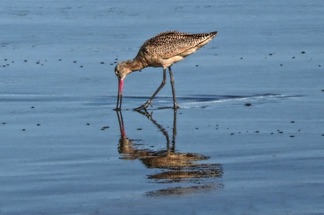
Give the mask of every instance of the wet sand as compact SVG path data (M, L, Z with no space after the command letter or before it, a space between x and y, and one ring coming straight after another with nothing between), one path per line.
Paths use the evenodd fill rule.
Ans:
M324 138L323 84L324 6L321 1L274 1L270 3L227 1L204 3L183 1L164 3L141 2L63 1L50 2L28 1L5 1L1 9L0 98L0 214L292 214L324 214L323 142ZM175 30L191 32L219 31L219 35L208 45L183 61L173 66L178 102L181 108L175 112L171 109L172 103L171 86L166 85L147 112L136 112L131 109L143 104L162 81L162 69L152 67L130 75L126 78L122 112L112 111L116 104L117 81L113 71L117 61L133 58L144 41L162 31Z

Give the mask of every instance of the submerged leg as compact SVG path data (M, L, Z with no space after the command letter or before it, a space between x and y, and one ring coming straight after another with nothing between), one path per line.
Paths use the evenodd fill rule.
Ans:
M175 110L179 108L178 104L177 106L176 98L174 79L173 74L171 68L171 66L169 67L170 81L172 89L173 101L173 107Z
M140 106L134 109L135 110L139 110L146 109L151 103L154 98L161 89L162 89L166 82L166 69L163 69L163 79L161 84L153 94L147 101L147 102Z

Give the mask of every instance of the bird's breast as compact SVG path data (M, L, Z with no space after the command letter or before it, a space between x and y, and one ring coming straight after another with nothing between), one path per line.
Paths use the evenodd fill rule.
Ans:
M185 57L179 56L181 55L177 55L172 57L171 57L167 59L164 59L163 62L163 67L165 68L169 67L175 63L180 61Z

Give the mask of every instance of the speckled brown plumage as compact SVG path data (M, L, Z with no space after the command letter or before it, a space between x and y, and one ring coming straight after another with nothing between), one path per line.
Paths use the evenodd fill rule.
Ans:
M207 33L196 34L192 34L174 31L169 31L167 32L163 32L148 40L144 42L144 43L141 47L137 56L137 57L141 57L143 51L145 55L153 56L157 58L167 59L179 55L183 57L187 57L186 51L195 48L195 50L201 47L207 43L213 38L214 38L217 32Z
M144 42L136 56L133 60L129 60L121 62L117 65L115 69L116 75L123 79L130 73L134 71L140 70L146 67L160 67L167 68L191 54L212 40L216 36L217 32L194 34L192 34L174 31L169 31L167 32L163 32L148 40Z
M120 62L115 68L115 73L119 80L118 95L116 110L121 110L122 91L125 77L134 71L140 70L146 67L163 67L163 80L160 86L146 103L137 109L146 109L155 96L164 85L166 77L165 72L168 67L169 70L174 103L174 108L177 108L175 96L174 81L173 75L170 67L175 63L190 55L209 42L216 36L217 32L192 34L174 31L169 31L167 32L163 32L144 42L134 59Z

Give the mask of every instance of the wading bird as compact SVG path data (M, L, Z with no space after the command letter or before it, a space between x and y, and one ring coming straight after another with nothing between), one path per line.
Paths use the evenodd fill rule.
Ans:
M147 102L135 109L136 110L146 109L149 106L156 95L166 83L166 69L168 68L169 72L173 98L173 108L177 110L178 106L176 100L174 81L173 72L172 74L171 66L175 63L182 60L182 59L191 54L212 40L216 36L217 32L192 34L174 31L169 31L167 32L163 32L144 42L144 43L139 50L137 56L132 60L123 61L117 64L115 68L115 73L118 79L118 93L116 109L114 110L121 110L123 92L124 80L127 75L135 71L138 71L146 67L163 67L163 80L161 84L153 94L147 101Z

